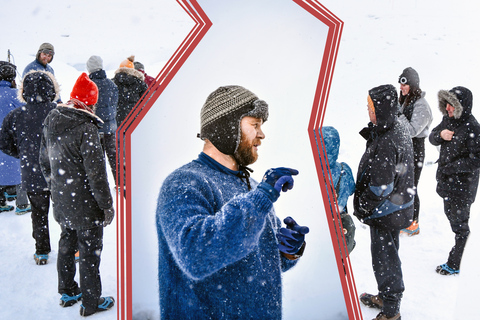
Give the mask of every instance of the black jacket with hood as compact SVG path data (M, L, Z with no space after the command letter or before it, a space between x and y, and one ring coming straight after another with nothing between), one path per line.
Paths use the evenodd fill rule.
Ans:
M87 229L101 225L105 219L103 210L112 207L112 200L108 182L104 155L101 144L98 130L102 120L86 110L77 109L70 105L60 104L57 108L51 111L44 122L40 161L42 169L50 188L52 196L54 218L59 224L72 229Z
M475 201L479 179L480 157L480 125L471 113L473 98L471 91L464 87L458 86L448 91L442 90L438 92L439 108L444 116L440 124L433 129L429 137L429 141L436 146L440 146L440 150L439 159L437 160L438 166L436 177L437 183L437 192L442 198L449 197L453 197L471 203ZM454 132L452 140L448 141L442 139L440 134L445 128ZM446 108L447 102L455 108L452 119L449 117Z
M58 99L60 90L53 74L43 71L31 71L26 74L20 87L18 93L18 99L27 104L11 111L4 119L0 133L0 150L7 154L20 159L22 182L22 188L28 192L39 192L47 190L47 184L41 171L39 163L39 153L41 141L42 129L42 123L49 112L57 106L54 102Z
M391 85L383 85L370 90L369 95L374 104L377 125L370 123L368 127L363 129L360 133L367 141L366 150L360 161L357 173L357 180L354 198L354 215L366 224L387 230L399 230L410 225L413 214L413 198L414 174L412 141L405 128L397 119L396 115L397 105L397 96L395 88Z
M148 88L148 87L144 81L144 75L139 71L132 68L125 67L121 67L115 71L115 75L113 79L118 88L118 99L116 119L117 121L117 125L120 126L130 112Z

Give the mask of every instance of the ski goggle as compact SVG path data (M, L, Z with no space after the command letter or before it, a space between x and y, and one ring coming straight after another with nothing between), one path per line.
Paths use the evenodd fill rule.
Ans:
M53 51L49 49L44 49L40 52L42 53L50 55L53 57L54 55L54 51Z

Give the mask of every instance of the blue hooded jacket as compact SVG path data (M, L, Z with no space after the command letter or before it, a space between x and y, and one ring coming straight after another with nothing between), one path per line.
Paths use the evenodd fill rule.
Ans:
M351 168L344 162L337 162L340 146L340 137L338 132L334 127L326 126L321 128L325 147L327 154L329 166L333 181L333 185L337 192L337 200L340 212L342 212L346 209L348 198L355 192L355 183Z
M20 160L12 156L6 154L0 151L0 185L16 185L21 183ZM17 98L17 89L11 87L11 82L5 80L0 80L0 124L8 113L18 107L24 105Z

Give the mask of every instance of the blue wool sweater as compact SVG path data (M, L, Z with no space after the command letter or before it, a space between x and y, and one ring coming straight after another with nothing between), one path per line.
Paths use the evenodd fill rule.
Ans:
M248 191L247 184L235 174L239 172L229 170L202 152L199 158L176 170L166 178L160 191L156 216L159 247L159 279L161 319L281 319L282 303L282 293L281 272L288 270L297 263L280 256L275 235L281 224L274 211L272 202L261 190L257 190L255 181L251 181L253 189Z

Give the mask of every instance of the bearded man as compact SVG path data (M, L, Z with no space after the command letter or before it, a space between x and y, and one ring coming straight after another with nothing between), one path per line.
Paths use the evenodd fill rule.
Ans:
M308 228L299 226L290 216L284 219L287 228L281 228L281 223L274 211L273 204L282 192L293 188L293 175L299 174L297 170L288 168L268 169L260 184L250 178L248 166L258 159L258 148L265 137L261 127L268 117L268 104L242 86L225 86L217 89L209 95L201 111L201 128L199 136L205 142L203 150L197 159L176 170L165 179L159 194L156 217L159 246L159 283L161 319L282 319L282 292L281 273L292 268L303 253Z

